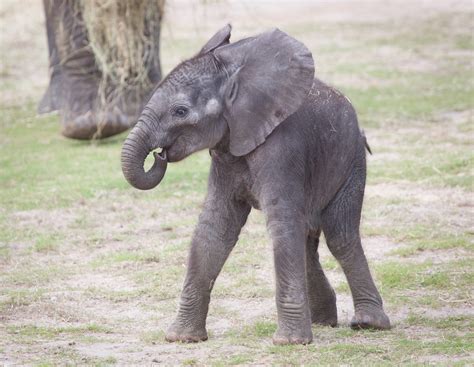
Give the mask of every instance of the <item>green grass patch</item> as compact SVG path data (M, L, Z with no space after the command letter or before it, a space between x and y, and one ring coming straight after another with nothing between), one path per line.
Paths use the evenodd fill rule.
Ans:
M449 275L445 272L434 272L436 273L429 274L424 277L420 284L425 287L432 287L438 289L444 289L450 286L451 284L451 280Z
M375 272L380 284L380 289L382 293L387 293L395 289L402 290L413 288L420 284L422 274L426 267L425 265L413 264L403 264L396 262L387 262L375 266Z
M447 151L443 149L436 149L434 144L425 145L419 146L419 145L402 142L403 150L399 150L399 147L393 147L393 151L398 151L399 156L388 163L380 161L369 162L368 180L372 183L406 181L417 182L440 186L445 186L460 187L470 191L474 190L474 180L473 176L474 168L474 153L465 149L461 144L451 148Z
M465 336L460 336L450 335L446 336L441 340L425 340L403 339L394 342L398 348L403 349L405 353L423 355L421 354L430 355L463 355L467 356L467 353L474 351L474 334L471 333Z
M95 333L111 333L110 329L94 323L85 325L61 327L49 327L33 325L21 325L7 326L7 330L8 334L25 339L51 339L61 334L72 334Z
M384 298L393 304L402 305L410 305L427 306L435 308L451 305L453 298L455 302L464 302L468 300L470 296L470 288L474 279L474 275L471 269L472 259L465 259L458 261L452 261L446 264L434 264L427 262L419 264L415 263L386 262L377 264L373 267L377 278L380 290Z
M8 244L4 243L0 243L0 259L2 259L6 260L10 258L10 250Z
M322 268L325 270L330 270L334 271L340 269L339 265L335 259L331 256L332 257L328 257L323 260L320 259Z
M439 237L434 237L431 235L427 235L427 238L419 238L409 241L414 245L393 250L388 255L395 255L403 257L409 257L425 251L446 250L456 248L473 249L473 244L469 235L464 235L446 234Z
M348 294L350 293L350 289L348 284L345 280L338 285L337 285L335 289L336 293L344 293Z
M34 244L33 250L37 252L48 252L57 250L58 244L61 239L61 235L60 237L57 233L49 233L47 234L43 234L38 236Z
M222 358L216 359L215 358L211 361L210 365L214 367L221 367L232 366L236 365L239 366L252 365L255 359L255 353L250 351L244 355L243 353L233 354L229 356L223 356Z
M0 201L6 209L26 210L30 209L63 207L79 201L93 197L105 191L114 190L132 190L122 175L120 164L120 151L126 133L102 141L88 142L70 140L59 135L58 117L53 115L39 118L35 115L34 106L29 105L24 108L14 107L3 110L0 119L0 188ZM142 197L170 197L177 193L181 195L205 192L210 159L208 152L203 152L194 155L183 161L170 166L162 184L154 192L143 193Z
M472 234L468 232L454 233L451 229L439 224L434 227L432 222L428 223L413 223L412 217L408 216L409 217L393 219L391 224L384 224L380 226L372 225L368 226L364 225L363 230L364 236L385 236L390 237L395 243L404 243L404 246L390 251L388 255L396 255L404 257L409 257L421 252L425 251L446 250L460 248L458 249L472 250L474 246ZM373 215L383 215L388 217L392 214L388 212L378 213L370 213ZM384 206L379 203L376 205L379 206L384 210ZM393 210L398 212L398 208ZM404 205L399 206L404 208Z
M276 323L267 321L258 321L253 324L253 325L249 331L251 335L253 335L257 337L270 337L276 332L277 328L277 327Z
M99 300L105 299L114 302L127 302L138 299L141 297L153 297L153 294L151 290L142 288L130 290L107 290L103 288L94 287L90 287L85 290L85 296L91 298Z
M252 269L248 269L245 273L241 273L239 277L234 277L229 280L227 284L221 284L218 279L212 293L217 297L253 298L258 298L262 297L266 298L274 296L274 288L262 282L261 278L257 276L256 272Z
M411 25L409 31L405 27L401 31L392 36L379 38L380 44L394 44L406 48L413 48L420 53L425 50L432 50L433 47L440 47L452 49L470 50L474 49L474 41L472 35L469 30L469 28L456 26L460 24L466 24L472 20L472 13L466 12L467 13L452 11L437 14L421 21L417 21Z
M434 318L412 313L407 317L406 321L409 325L431 327L439 329L452 329L456 331L464 332L468 332L470 330L474 330L474 319L472 316L464 315L460 315L452 316L441 318Z
M30 264L24 264L4 275L4 286L11 285L29 287L36 287L48 284L50 281L61 278L72 272L73 268L67 268L57 265L48 265L38 266Z
M157 263L159 263L160 259L157 253L149 253L138 251L118 251L112 253L101 256L100 258L92 261L91 265L94 267L104 267L120 263L127 262Z
M140 340L147 344L151 344L162 343L165 339L165 335L164 331L160 330L158 331L150 331L144 332L140 334Z
M388 292L392 290L402 290L419 289L420 287L436 289L448 289L454 285L455 277L454 272L439 266L435 266L430 263L414 264L415 263L406 264L395 262L384 262L375 266L375 270L377 277L381 283L382 292ZM465 285L459 283L458 281L458 285Z
M135 271L132 278L135 283L140 286L144 294L152 295L159 300L179 297L180 292L185 273L185 268L181 265L168 264L165 266L161 266L153 267L153 269L142 270Z
M387 346L380 346L372 344L367 341L361 341L354 343L341 342L339 343L333 343L329 345L321 344L318 345L314 344L306 346L269 346L267 351L275 356L274 362L279 365L288 365L297 366L303 364L333 365L341 363L352 365L358 365L363 362L367 363L368 361L382 363L388 363L390 360L389 354L390 350Z
M183 366L197 366L199 363L198 359L194 358L190 358L183 360L184 361L180 364Z
M17 307L23 306L27 306L39 300L43 297L45 293L45 289L35 287L34 289L4 288L1 289L3 297L0 300L0 310L4 311L11 310Z
M243 365L251 363L254 359L252 355L250 353L248 354L239 354L230 356L226 361L228 364L229 365Z

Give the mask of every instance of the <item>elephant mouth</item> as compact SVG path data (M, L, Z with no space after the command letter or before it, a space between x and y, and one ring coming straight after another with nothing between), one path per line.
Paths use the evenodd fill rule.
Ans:
M177 144L174 144L166 148L163 148L162 152L165 152L165 154L169 163L177 162L185 158L186 156Z
M168 161L167 152L168 151L164 148L159 147L153 151L153 156L154 154L155 159L158 159L162 161Z

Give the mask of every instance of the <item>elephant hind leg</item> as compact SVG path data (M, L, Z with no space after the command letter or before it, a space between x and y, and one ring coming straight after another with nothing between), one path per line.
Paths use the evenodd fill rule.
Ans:
M312 323L335 327L337 324L337 315L336 296L334 291L324 273L319 261L318 247L319 245L319 238L321 231L308 234L306 246L306 269L308 296L310 307Z
M369 328L374 329L390 329L390 321L383 309L382 299L373 281L361 243L359 229L365 182L365 173L361 170L356 170L335 198L322 213L322 227L329 249L339 262L347 278L352 295L354 304L355 314L350 324L353 329Z

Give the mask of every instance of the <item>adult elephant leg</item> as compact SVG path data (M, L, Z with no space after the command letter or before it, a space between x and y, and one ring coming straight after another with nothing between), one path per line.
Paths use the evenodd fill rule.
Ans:
M355 313L350 325L355 329L365 328L380 329L390 329L390 321L384 311L382 299L373 281L361 243L359 229L365 182L365 173L363 169L355 171L336 197L322 213L322 227L329 248L340 264L348 281L353 298Z
M336 296L334 291L324 273L319 261L318 247L319 245L320 229L316 232L309 234L306 243L306 271L308 294L312 323L333 327L337 325L337 315Z
M303 213L296 214L302 206L295 206L294 203L286 202L276 199L271 199L267 202L275 202L277 204L265 205L263 209L267 218L267 224L273 243L276 283L276 301L278 317L278 328L273 337L273 342L278 345L287 344L307 344L312 341L311 318L307 293L305 262L305 247L307 232L306 224Z
M38 107L38 112L43 113L59 109L61 117L62 134L67 137L77 139L86 139L103 138L123 132L134 125L152 89L161 78L161 72L159 58L159 41L161 18L161 13L155 10L159 2L142 1L146 8L126 3L126 7L136 7L150 10L147 16L137 15L131 20L132 14L115 2L109 2L104 6L99 6L92 2L83 2L72 0L44 0L50 63L50 84ZM128 60L126 55L116 56L121 60L109 60L107 65L102 65L103 57L98 57L98 49L97 40L101 40L108 34L111 41L102 46L102 50L117 50L117 43L126 44L128 52L135 47L141 50L142 60ZM110 36L117 27L117 22L129 28L119 34L125 37L135 37L144 43L139 45L127 39L128 43ZM116 61L127 62L135 67L115 67ZM116 14L117 9L121 10L119 21L110 20L110 14ZM136 34L135 28L143 29L143 34ZM91 18L99 21L99 26L90 22ZM130 25L133 21L140 23L140 27ZM115 71L113 76L106 74L111 70ZM125 69L131 75L122 75ZM145 71L139 72L133 68Z
M62 74L55 34L56 30L56 26L55 23L60 16L61 11L56 0L43 0L43 5L45 13L49 58L49 67L50 81L47 89L38 106L38 114L47 113L61 109L63 95L61 78Z
M96 110L98 105L98 91L101 74L97 66L93 52L90 46L87 32L78 3L71 0L44 0L44 6L45 10L50 62L50 72L51 78L49 87L38 108L40 113L58 109L61 116L62 134L70 138L83 139L91 139L97 130Z
M216 190L211 188L203 210L200 216L198 224L193 236L188 261L188 266L177 317L168 330L165 337L167 341L197 342L207 340L206 320L211 291L215 281L238 238L241 228L245 223L251 208L248 204L234 200L218 192L225 187L221 187Z
M90 2L83 1L80 8L96 64L101 73L94 117L96 127L93 138L102 138L119 133L133 126L142 110L145 102L149 97L152 90L161 79L161 73L159 53L159 47L161 20L163 12L164 0L153 1L141 0L130 2L124 2L110 1L99 5L95 2Z

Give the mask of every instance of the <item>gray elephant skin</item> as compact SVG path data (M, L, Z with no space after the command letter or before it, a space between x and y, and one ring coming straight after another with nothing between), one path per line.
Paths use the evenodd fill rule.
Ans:
M206 321L212 288L223 265L234 246L252 208L263 211L273 244L278 325L272 341L276 344L306 344L312 341L311 323L334 326L337 322L336 296L321 267L318 254L319 236L323 231L329 249L341 265L349 284L353 299L355 313L350 323L351 328L389 329L390 322L383 309L382 300L372 278L361 244L359 229L366 175L366 140L358 125L356 113L349 100L333 88L314 78L314 62L310 51L302 43L277 29L230 44L231 26L227 25L216 33L196 56L180 64L159 84L145 107L139 120L124 143L121 157L123 173L132 186L142 190L154 188L163 178L168 162L178 162L198 150L209 149L212 160L205 204L192 238L186 276L177 317L168 330L165 338L169 341L195 342L207 340ZM144 161L149 153L160 148L161 153L154 152L155 162L149 171L144 171Z

